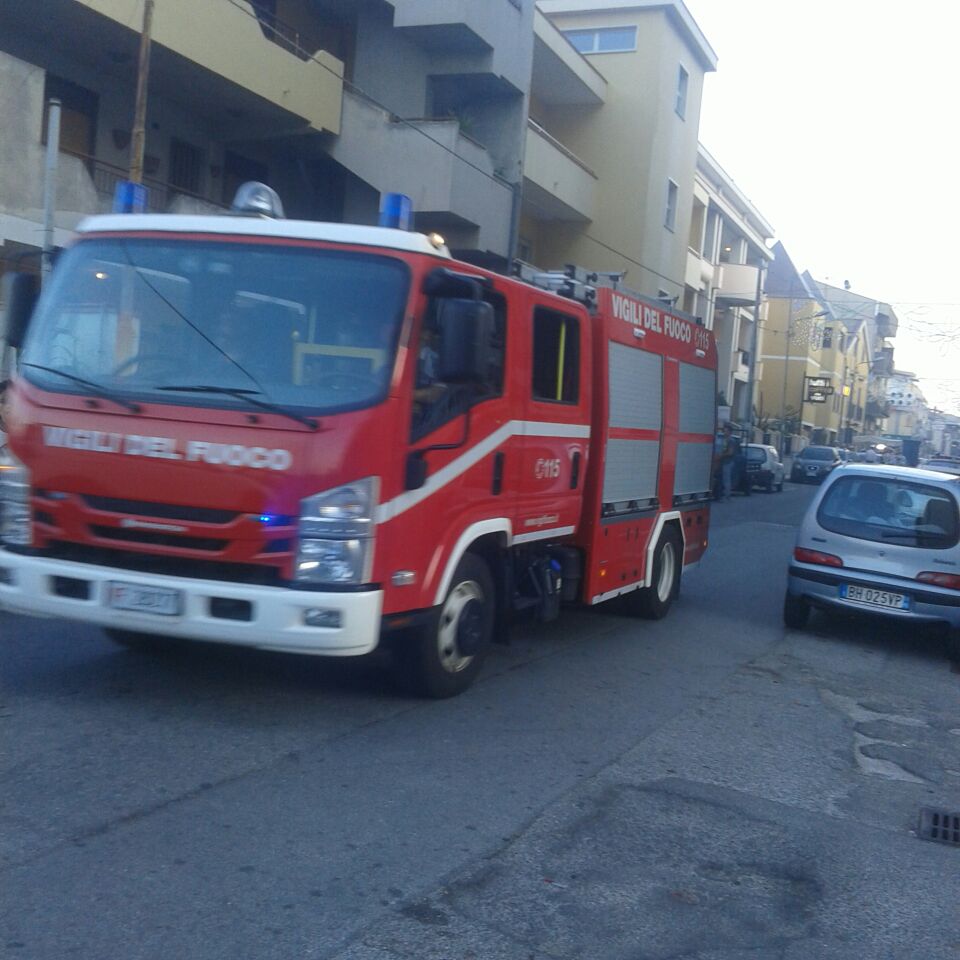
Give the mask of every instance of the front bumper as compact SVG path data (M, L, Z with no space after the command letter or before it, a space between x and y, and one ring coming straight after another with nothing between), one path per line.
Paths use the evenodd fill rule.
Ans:
M324 592L135 573L117 568L22 555L0 550L0 607L17 613L63 618L125 630L289 652L339 656L362 655L371 652L379 642L383 594L379 589L360 592ZM114 609L108 605L108 588L112 580L144 587L161 587L179 591L179 613L170 616ZM304 621L306 610L338 611L340 626L310 627ZM231 610L230 601L249 603L247 620L217 614L220 609Z
M792 595L805 598L816 606L916 623L946 623L955 628L960 628L960 596L957 592L909 580L877 574L854 571L836 573L823 567L793 563L789 568L787 591ZM839 586L847 584L869 587L909 596L911 601L910 610L885 608L848 600L839 596Z

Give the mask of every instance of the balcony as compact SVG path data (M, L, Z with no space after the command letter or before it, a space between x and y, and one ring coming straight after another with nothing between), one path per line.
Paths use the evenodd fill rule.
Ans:
M734 304L745 305L752 305L756 301L758 277L758 267L745 264L722 263L720 267L719 287L717 293L717 298Z
M532 53L530 40L531 28L524 6L530 8L533 4L522 4L512 0L386 0L394 9L393 24L396 29L425 49L437 55L430 71L435 75L450 74L487 74L512 86L516 92L528 89Z
M539 102L552 106L597 106L603 103L606 97L606 81L587 59L577 52L564 36L539 10L535 10L534 27L535 34L531 86L531 93Z
M343 63L324 51L310 52L309 58L300 50L296 34L279 24L261 25L248 2L197 3L192 0L164 0L155 5L153 16L150 91L188 101L195 112L219 119L229 136L231 123L242 117L247 133L252 125L260 136L310 129L335 133L339 130ZM41 33L31 4L12 4L0 14L0 32L42 42L52 64L60 54L86 56L115 82L134 84L138 50L141 4L132 5L129 0L47 0Z
M597 176L587 165L531 119L528 124L524 165L524 189L525 211L532 219L587 222L592 219Z
M436 230L444 234L452 246L470 246L502 256L507 256L513 198L512 186L496 176L492 159L485 148L462 133L458 120L413 119L399 120L356 94L344 92L341 134L329 147L331 157L380 193L401 192L411 196L418 230Z
M715 271L713 264L691 247L688 247L685 275L685 284L694 289L707 288L712 285Z

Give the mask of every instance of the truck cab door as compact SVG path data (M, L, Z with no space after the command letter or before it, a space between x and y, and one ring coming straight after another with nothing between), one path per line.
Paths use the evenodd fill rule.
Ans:
M529 353L518 379L524 398L524 419L520 461L518 465L518 494L514 541L521 542L571 535L580 523L590 433L589 316L571 303L570 311L533 303L530 315Z

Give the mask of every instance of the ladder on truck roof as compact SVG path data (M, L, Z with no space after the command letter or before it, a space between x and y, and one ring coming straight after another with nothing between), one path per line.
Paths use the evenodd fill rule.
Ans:
M513 264L513 276L522 281L584 304L591 309L595 308L597 287L607 287L662 310L667 309L673 314L703 327L703 318L689 314L677 308L674 302L654 298L624 286L622 282L626 271L614 272L590 271L569 263L561 270L542 270L533 265L516 259Z

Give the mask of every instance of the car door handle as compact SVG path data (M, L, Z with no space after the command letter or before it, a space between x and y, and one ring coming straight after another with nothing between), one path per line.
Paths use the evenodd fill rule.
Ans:
M578 485L579 479L581 456L580 450L573 452L571 470L570 489L576 489Z

